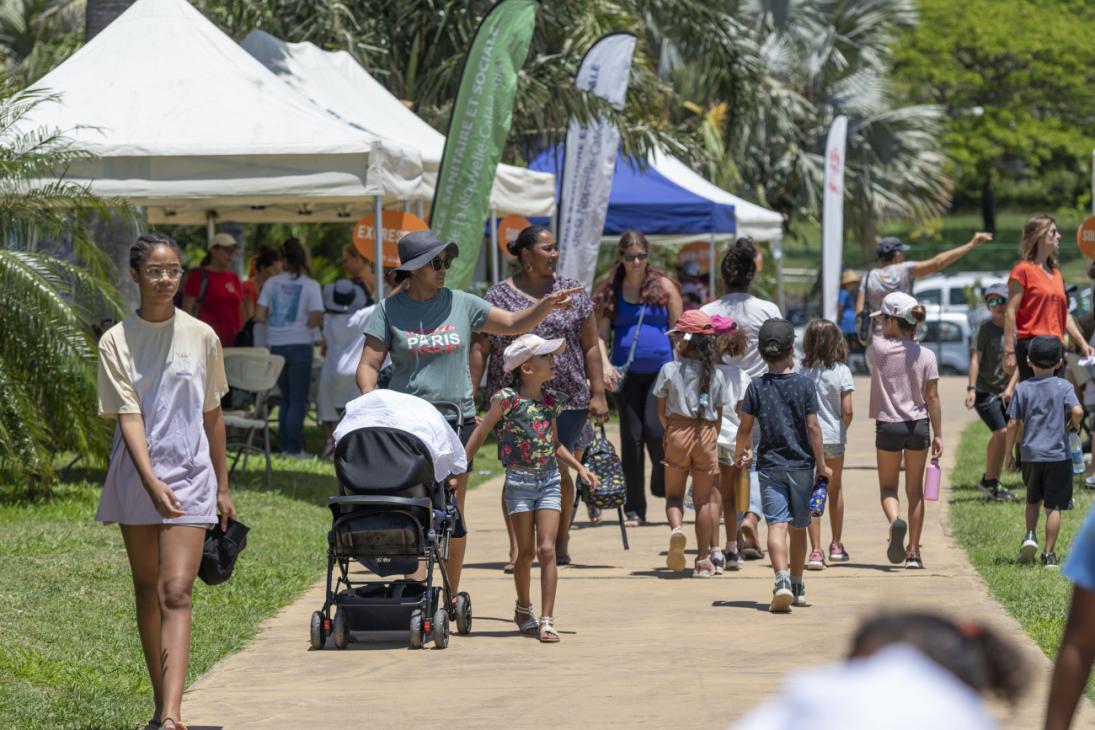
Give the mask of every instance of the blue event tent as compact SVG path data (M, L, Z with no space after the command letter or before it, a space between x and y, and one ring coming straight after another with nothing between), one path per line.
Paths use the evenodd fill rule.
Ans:
M782 218L780 214L739 198L717 187L671 156L655 150L644 169L631 159L618 156L609 199L609 205L603 234L607 236L617 235L628 229L638 229L652 240L664 243L681 243L709 237L722 238L731 235L748 235L758 240L777 241L782 238ZM562 165L562 146L543 151L528 167L534 170L556 173Z

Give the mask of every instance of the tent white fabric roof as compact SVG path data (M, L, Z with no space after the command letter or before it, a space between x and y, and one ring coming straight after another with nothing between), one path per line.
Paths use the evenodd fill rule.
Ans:
M20 131L38 127L58 128L75 144L98 158L70 166L68 179L89 183L95 194L123 198L147 208L151 223L204 223L210 210L220 219L240 221L351 220L373 210L373 195L382 195L391 203L416 196L421 187L422 164L418 150L351 126L320 111L263 66L185 0L139 0L95 38L31 88L60 95L58 100L41 103L21 126Z
M678 159L660 150L655 150L650 156L650 164L664 177L685 189L715 202L733 206L736 226L735 237L748 236L761 241L781 241L783 234L782 226L783 218L781 214L740 198L720 188L707 180ZM696 240L696 236L692 234L681 238L680 243Z
M310 43L287 43L261 30L254 30L242 42L242 47L298 92L338 119L375 135L418 150L424 165L423 188L419 196L428 201L432 199L446 138L415 114L373 77L347 51L326 51ZM550 173L538 172L502 163L498 166L490 201L500 215L516 213L531 217L545 217L553 214L555 206L554 176Z

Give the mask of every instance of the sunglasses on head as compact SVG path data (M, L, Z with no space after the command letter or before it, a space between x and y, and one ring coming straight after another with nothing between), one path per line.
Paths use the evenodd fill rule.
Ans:
M448 257L441 257L439 256L432 259L430 263L434 271L440 271L442 268L446 270L450 269L452 264L453 259Z
M627 262L643 261L648 260L649 254L644 252L644 253L623 254L622 259Z

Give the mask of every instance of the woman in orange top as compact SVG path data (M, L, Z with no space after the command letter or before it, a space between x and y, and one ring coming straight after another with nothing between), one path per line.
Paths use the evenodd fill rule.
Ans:
M1068 312L1068 299L1057 261L1061 236L1053 218L1042 213L1031 217L1025 224L1020 249L1022 260L1010 273L1008 285L1009 295L1005 324L1003 369L1010 374L1018 367L1021 381L1032 378L1034 374L1027 361L1028 344L1031 338L1041 335L1055 336L1063 341L1066 332L1079 347L1085 358L1094 352L1087 343L1075 321Z

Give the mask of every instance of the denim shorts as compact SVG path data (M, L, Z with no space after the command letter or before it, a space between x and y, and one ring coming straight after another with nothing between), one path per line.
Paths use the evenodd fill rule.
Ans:
M561 485L559 469L555 468L536 470L526 470L507 468L504 489L504 496L508 514L545 510L561 511Z
M846 446L842 443L836 443L832 444L826 443L823 446L823 455L826 460L839 458L845 455Z
M783 469L763 469L758 471L765 520L770 524L790 523L794 528L807 528L811 521L809 501L813 486L814 469L787 470Z

